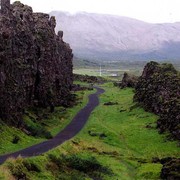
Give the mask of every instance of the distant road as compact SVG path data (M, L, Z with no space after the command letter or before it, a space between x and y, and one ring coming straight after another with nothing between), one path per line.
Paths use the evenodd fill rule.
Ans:
M104 90L98 87L96 87L97 91L96 93L89 95L89 100L87 104L84 108L80 110L72 120L69 125L68 125L60 132L54 137L51 139L24 149L13 153L7 154L0 156L0 164L4 163L5 160L11 157L16 158L19 156L24 157L24 158L27 157L37 156L46 152L60 145L66 141L70 139L76 135L84 126L88 119L91 113L99 104L99 100L98 95L104 93Z

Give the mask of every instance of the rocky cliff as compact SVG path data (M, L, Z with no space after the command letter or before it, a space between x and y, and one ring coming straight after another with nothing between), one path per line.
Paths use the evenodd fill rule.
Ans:
M19 2L15 2L14 4L7 6L5 11L0 13L0 118L10 124L17 126L21 126L23 122L21 116L25 108L32 106L50 107L52 111L55 105L60 105L67 104L67 98L70 94L72 83L72 51L68 44L63 41L63 32L60 30L56 36L55 30L56 22L55 17L51 17L47 14L39 13L33 13L32 8Z
M178 71L176 71L172 64L159 64L155 62L149 62L145 67L141 77L140 77L136 86L136 93L134 99L142 104L145 109L153 112L159 115L161 117L160 118L157 123L157 126L160 130L160 132L169 131L172 135L176 139L180 140L180 84L180 75Z

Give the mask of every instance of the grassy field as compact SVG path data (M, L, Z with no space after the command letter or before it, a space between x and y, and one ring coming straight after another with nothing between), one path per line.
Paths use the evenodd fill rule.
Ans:
M77 68L79 69L74 69L73 72L75 74L87 75L94 76L99 76L100 72L99 74L99 69L89 68Z
M88 91L84 92L80 92L76 93L78 96L78 102L82 102L71 108L56 107L54 112L53 113L49 113L49 109L42 109L30 110L32 109L27 110L23 118L25 122L34 134L35 135L31 136L28 135L22 131L16 128L8 126L1 121L0 120L1 125L0 130L1 134L0 139L0 155L3 154L13 152L30 146L41 142L46 140L51 137L55 135L61 130L68 124L69 124L72 119L75 115L87 102L88 98L87 99L88 94L92 93L92 91ZM42 118L39 120L40 116Z
M36 180L41 179L56 179L71 180L90 179L105 179L109 180L114 179L122 180L143 179L159 179L160 173L162 166L160 163L154 163L153 159L168 157L180 157L179 147L177 142L171 142L166 140L166 135L160 135L155 127L156 127L155 121L159 118L153 114L146 112L141 108L137 106L133 102L133 89L128 89L120 90L120 89L113 87L111 83L104 85L105 93L100 98L100 104L93 112L88 122L83 130L75 137L61 146L41 156L24 159L20 158L16 160L10 159L4 165L0 167L0 179L8 179L12 178L12 174L17 178L24 178ZM112 101L116 103L114 106L105 106L104 103ZM84 94L84 104L87 100L87 94Z
M118 77L121 79L125 71L126 72L139 76L141 75L143 68L146 63L146 61L135 61L137 62L131 61L94 61L79 60L75 59L73 62L74 64L74 68L73 72L76 74L89 75L96 76L100 76L100 66L101 68L101 75L105 77L109 77L110 76L114 77Z
M112 69L106 68L102 69L101 74L100 76L100 70L95 68L76 68L78 69L74 69L73 72L75 74L87 75L92 76L97 76L108 77L112 77L121 79L123 76L124 72L129 72L127 73L133 74L139 76L141 75L142 71L142 70L125 69L116 69L110 68Z
M75 59L73 60L74 68L73 72L76 74L86 75L95 76L99 76L100 74L100 67L101 65L102 76L105 77L109 77L118 78L120 81L122 77L124 73L125 72L138 76L140 76L141 75L145 65L149 62L153 60L153 59L146 61L109 61L91 60L92 61L85 60ZM172 61L168 60L170 61L160 61L160 63L172 63L177 70L180 70L180 62L178 61Z

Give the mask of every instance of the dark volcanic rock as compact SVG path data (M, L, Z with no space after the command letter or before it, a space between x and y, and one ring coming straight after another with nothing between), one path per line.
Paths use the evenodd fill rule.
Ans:
M118 103L116 102L107 102L103 104L107 106L118 105Z
M9 14L10 3L10 0L1 0L0 2L1 8L0 9L0 13L4 13L2 14L7 15Z
M137 77L133 75L129 75L129 74L125 72L122 80L121 85L120 83L121 88L131 87L135 88L136 85L138 80L138 77Z
M140 77L136 86L136 93L133 100L137 101L142 104L145 109L153 112L159 115L161 117L160 118L157 123L157 126L160 130L160 132L163 132L167 130L172 134L174 138L180 140L180 84L180 77L179 72L176 71L172 65L173 64L159 64L155 62L149 62L145 67L142 76Z
M163 165L163 167L161 173L161 178L167 180L179 180L180 178L180 158L165 158L167 159L162 159L161 162Z
M33 13L32 8L16 1L14 4L9 6L5 11L0 13L0 89L0 118L12 125L20 126L22 123L21 116L25 108L35 105L37 106L46 107L50 106L52 110L55 105L60 105L67 104L67 98L70 94L73 79L72 70L72 51L67 43L65 43L62 38L63 34L61 31L56 36L54 29L56 25L55 17L51 17L47 14L39 13Z
M100 77L86 75L74 74L74 80L75 80L83 82L92 83L102 83L106 80L104 78Z

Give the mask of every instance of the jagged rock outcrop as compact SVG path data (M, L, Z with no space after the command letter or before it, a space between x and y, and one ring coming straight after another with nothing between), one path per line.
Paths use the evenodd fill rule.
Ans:
M46 107L50 106L52 111L55 105L60 105L67 104L67 98L70 94L73 79L72 70L72 51L68 44L65 43L62 38L64 32L60 31L56 36L54 29L56 25L55 17L51 17L47 14L41 13L33 13L32 8L19 2L15 2L6 9L5 13L1 12L0 17L0 118L12 125L19 126L23 123L21 116L25 108L29 106L37 106Z
M172 135L176 139L180 140L180 84L180 75L178 71L176 71L172 64L159 64L155 62L149 62L145 67L141 77L140 77L136 86L136 92L134 98L134 100L140 102L138 103L142 104L145 109L153 112L159 115L161 117L160 118L157 123L157 126L160 130L160 132L169 131Z
M120 83L121 88L131 87L135 88L136 85L138 80L138 77L133 75L129 75L129 74L125 72L123 76L121 84Z

